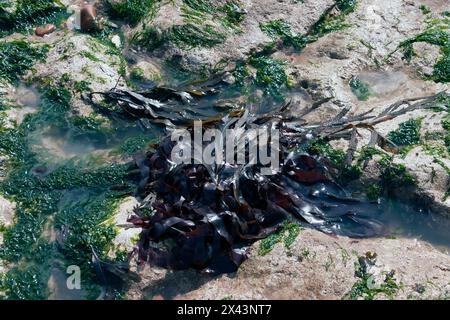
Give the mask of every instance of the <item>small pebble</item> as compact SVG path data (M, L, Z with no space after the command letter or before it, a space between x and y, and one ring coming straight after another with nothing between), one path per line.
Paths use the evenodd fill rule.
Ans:
M35 30L35 34L38 36L43 37L43 36L51 33L55 31L56 30L56 26L52 24L47 24L43 27L37 27Z

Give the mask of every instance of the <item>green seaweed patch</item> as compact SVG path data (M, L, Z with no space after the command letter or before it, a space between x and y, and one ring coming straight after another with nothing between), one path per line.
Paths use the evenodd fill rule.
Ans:
M24 32L29 31L32 27L48 23L52 23L58 25L68 16L67 12L59 0L17 0L14 8L12 8L10 4L4 2L0 4L0 36L8 35L14 32Z
M92 53L88 51L82 51L81 50L80 55L94 62L102 62L102 60L98 58Z
M43 46L33 46L28 42L24 40L15 40L10 42L0 43L0 79L12 83L14 83L18 81L20 77L24 75L32 68L36 61L43 61L46 57L49 47L45 45Z
M285 248L289 250L295 241L301 230L301 226L296 223L285 221L280 227L278 231L272 234L265 239L260 242L260 247L258 253L261 257L262 256L266 255L272 251L276 244L283 243Z
M154 137L146 135L139 135L137 136L131 137L127 139L122 143L118 149L118 150L121 154L128 155L132 155L138 152L138 151L145 150L150 144L150 143L154 141Z
M338 173L336 176L336 180L340 183L345 184L349 182L357 179L361 177L362 172L358 165L346 164L346 153L342 150L334 148L326 141L323 139L319 138L313 140L304 148L309 154L326 158L338 171Z
M208 1L202 0L183 0L184 5L185 4L192 9L200 12L207 13L214 13L214 12L216 8Z
M410 119L400 124L398 129L390 132L387 137L398 146L409 146L419 144L421 136L420 137L420 132L422 121L421 117L417 119Z
M71 94L67 89L60 87L50 87L43 92L41 105L38 112L27 116L20 126L8 129L1 129L0 140L0 152L11 156L14 160L11 170L4 181L0 182L0 190L3 195L17 204L15 215L16 223L3 232L4 242L0 247L0 259L16 263L19 266L26 265L27 269L18 271L14 269L6 274L2 282L2 289L9 297L17 299L46 298L46 286L49 275L49 267L57 255L62 254L62 258L69 262L75 262L81 266L90 283L96 283L91 258L93 249L102 257L106 256L116 232L115 228L105 221L114 214L120 199L126 196L123 192L112 191L114 186L120 186L122 191L130 186L127 165L109 165L93 168L82 167L74 161L58 164L49 171L45 163L40 163L29 145L29 135L50 125L56 125L65 130L72 125L78 126L81 131L97 130L98 122L95 118L71 119L67 115L70 109ZM57 231L66 236L60 248L47 240L44 232L54 215ZM39 269L27 267L39 264ZM71 194L79 195L74 198ZM26 286L27 281L31 282Z
M244 62L238 62L236 65L235 69L234 69L232 74L235 79L235 85L239 86L241 87L245 85L246 79L248 79L250 76L251 75L249 70L247 66Z
M181 8L182 16L187 23L192 23L198 25L203 25L205 21L220 21L222 25L238 32L241 32L239 25L244 20L246 12L243 10L241 2L236 0L230 1L226 1L222 6L221 4L217 5L205 0L184 0Z
M356 77L354 77L350 80L349 85L351 89L351 90L356 97L361 101L366 101L372 94L369 85Z
M329 33L335 32L349 27L349 25L345 23L345 19L347 15L355 11L357 4L357 0L336 0L336 7L338 10L338 14L334 13L330 10L324 13L321 17L314 25L311 29L309 33L310 37L318 39L317 38L325 35Z
M450 33L448 32L450 24L447 17L443 20L431 21L427 30L426 31L415 36L400 43L397 49L403 49L404 57L409 63L415 55L413 44L418 43L426 43L440 47L441 56L435 64L433 68L433 73L430 75L425 75L425 79L445 83L450 82Z
M167 31L160 30L153 26L147 26L141 31L134 34L130 41L133 44L138 45L143 48L149 51L153 51L163 45L166 41L167 35Z
M34 266L29 266L24 268L15 267L8 271L4 276L0 278L0 289L4 294L6 299L13 300L42 300L46 299L46 294L45 289L46 284L40 275L40 270Z
M357 0L337 0L332 8L324 13L306 34L297 34L291 31L291 26L282 20L273 20L263 24L260 24L260 29L274 40L281 39L285 46L291 46L300 52L306 45L315 41L329 33L338 31L350 26L345 23L346 16L355 11L357 4ZM337 8L337 13L332 11ZM273 44L268 46L273 47Z
M149 51L152 51L161 47L165 44L171 43L183 49L188 50L199 47L212 47L224 42L226 38L226 33L211 22L219 21L225 27L230 29L235 32L240 32L239 26L245 17L245 13L239 1L228 1L219 6L203 0L184 0L181 9L181 15L185 23L179 25L175 25L167 29L162 30L152 25L144 25L143 30L134 34L130 42Z
M431 10L429 6L425 5L424 6L423 4L419 6L419 8L422 12L422 13L426 15L427 14L431 13Z
M116 2L109 2L109 13L112 18L123 19L130 23L133 26L137 25L140 22L145 18L150 17L153 19L156 15L159 8L159 0L123 0Z
M131 42L144 48L149 51L152 51L160 47L166 43L172 43L181 48L188 50L199 47L212 47L225 41L226 35L216 30L213 26L208 24L199 26L191 23L181 25L175 25L166 30L159 30L153 26L146 27L144 30L134 35Z
M384 195L391 196L397 189L417 185L416 179L408 172L404 164L398 164L393 162L393 157L384 151L371 147L367 146L362 148L356 161L356 165L360 167L367 161L372 159L376 155L381 158L378 162L380 170L380 180L379 184L369 186L366 192L367 197L371 200L375 200Z
M75 92L81 93L90 91L91 90L90 88L91 82L84 80L80 80L82 81L74 81L73 86L73 90L74 88Z
M109 125L105 118L100 118L97 114L92 114L88 116L76 116L69 118L69 125L71 132L71 139L77 140L82 140L87 139L95 143L103 144L107 144L110 139L113 135L114 131Z
M263 90L264 94L276 98L274 99L283 100L283 91L289 88L289 79L285 71L286 62L281 60L276 60L269 57L263 56L258 57L251 57L248 62L252 67L256 68L256 75L254 79L254 83Z
M315 139L311 141L308 145L306 149L311 155L321 156L326 158L336 167L341 167L344 165L346 156L343 150L333 148L328 142L323 139Z
M377 296L381 295L385 298L393 299L401 287L400 285L396 283L394 276L395 276L395 271L384 272L384 280L381 284L376 284L374 280L374 276L366 271L361 265L359 261L355 263L355 274L359 279L352 287L350 291L342 299L349 300L359 300L357 299L371 300L375 299Z
M243 10L241 3L238 1L227 1L223 6L219 8L219 11L223 12L225 15L222 20L226 26L239 30L238 27L244 19L246 14L245 10Z
M372 159L376 155L380 156L383 160L389 158L389 155L385 152L381 150L374 147L367 146L363 146L359 152L359 155L357 159L357 165L360 166L365 162Z
M106 222L112 215L118 207L123 195L117 192L107 191L108 192L92 195L87 197L81 201L58 212L55 219L55 227L59 230L63 230L69 234L64 242L62 251L68 262L76 264L85 269L92 271L91 264L92 248L102 259L106 259L107 252L111 249L112 243L117 234L116 228L111 224Z
M411 174L407 172L406 167L404 164L393 163L392 160L393 159L385 158L379 161L381 169L381 176L380 174L382 188L388 192L396 191L403 187L412 186L417 184L416 180Z
M212 47L218 44L223 43L225 39L225 35L222 33L217 31L212 25L198 26L191 24L187 24L183 25L178 25L174 26L170 29L169 36L168 40L181 47L186 49L190 49L198 47Z
M308 38L302 35L296 34L292 32L291 27L287 23L282 20L274 20L267 23L260 25L260 29L270 37L275 40L280 38L285 46L292 46L297 50L301 50L306 46L308 42Z

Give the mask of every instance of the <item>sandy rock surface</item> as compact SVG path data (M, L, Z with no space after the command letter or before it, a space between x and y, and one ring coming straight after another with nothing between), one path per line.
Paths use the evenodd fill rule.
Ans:
M314 230L303 230L291 248L287 249L281 244L277 244L272 252L264 256L258 255L259 243L255 243L250 250L250 258L244 262L236 274L213 277L202 275L193 271L177 272L169 272L161 269L146 267L141 282L133 284L128 294L129 299L149 299L160 295L166 299L347 299L353 287L360 279L355 274L355 267L358 263L358 257L363 256L368 252L377 253L376 263L371 271L374 276L379 275L379 282L374 279L374 288L378 288L384 281L385 275L394 270L394 282L398 287L391 296L384 293L375 294L377 299L431 299L446 298L450 294L449 255L436 249L424 242L413 239L370 239L358 240L341 237L333 237Z

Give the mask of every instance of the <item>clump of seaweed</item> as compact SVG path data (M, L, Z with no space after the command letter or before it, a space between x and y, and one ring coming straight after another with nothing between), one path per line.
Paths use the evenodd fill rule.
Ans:
M132 39L132 42L145 48L150 51L157 49L163 44L172 43L182 48L189 50L198 47L212 47L223 42L225 39L225 35L217 30L211 25L204 25L200 26L190 23L186 24L172 26L171 28L164 30L160 30L152 26L147 27L141 32L134 35Z
M395 281L395 272L392 270L388 272L384 272L384 278L381 283L377 283L374 276L371 272L371 267L375 265L376 259L376 254L369 251L366 255L358 257L358 260L355 264L355 276L360 279L355 283L351 289L342 299L356 300L359 299L372 300L381 295L384 298L394 298L401 286Z
M442 126L446 131L446 133L444 137L444 141L445 145L447 148L449 155L450 153L450 118L447 118L442 120Z
M339 31L349 26L345 22L345 17L349 14L355 11L357 4L357 0L336 0L335 5L325 12L321 17L313 26L309 32L310 37L315 38L320 37L329 33Z
M110 2L109 8L110 14L113 18L125 19L132 25L136 25L145 18L151 18L155 16L158 9L158 4L159 0L125 0L117 2Z
M297 223L285 221L281 226L279 230L260 242L260 246L258 254L262 256L266 255L272 251L274 247L277 243L283 243L285 248L289 250L299 234L301 230L301 226Z
M273 97L277 99L281 99L283 90L289 88L289 80L284 68L285 62L279 60L275 60L271 58L263 56L258 57L251 57L249 60L249 64L257 69L256 74L254 81L256 85L263 89L265 95Z
M440 47L441 56L435 64L433 68L433 73L430 75L425 75L426 79L444 83L450 82L450 43L449 22L447 18L443 20L435 21L431 21L427 30L410 39L408 39L400 43L397 50L402 48L404 55L404 57L409 63L415 54L413 44L421 42Z
M339 31L349 26L345 22L345 17L356 9L357 4L356 0L337 0L333 6L329 8L311 28L306 34L296 34L291 30L291 26L284 21L280 20L274 20L260 25L260 29L274 40L278 39L282 40L283 45L287 46L291 46L295 49L300 51L308 44L329 33Z
M0 34L7 34L18 31L21 32L26 31L37 25L42 25L48 23L52 23L57 24L67 15L64 6L57 0L17 0L13 8L12 4L7 2L2 2L0 5Z
M398 146L409 146L417 144L420 142L420 131L421 127L422 119L410 119L400 124L398 129L390 132L387 137Z
M225 35L217 31L213 26L209 25L201 26L197 26L193 24L187 24L183 25L177 25L172 27L169 32L168 39L179 46L184 48L189 49L197 47L212 47L218 44L223 42L225 39Z
M356 77L354 77L350 80L349 84L352 91L357 98L361 101L366 101L371 95L371 91L368 85Z
M40 60L44 60L48 51L48 46L43 46L39 47L33 46L28 42L24 40L15 40L10 42L0 43L0 80L4 80L13 83L19 80L19 77L23 76L27 71L31 69L35 62Z
M219 6L215 5L203 0L185 0L181 9L185 24L174 25L167 29L161 30L157 27L153 25L144 26L143 30L134 35L131 42L148 50L152 51L162 46L162 45L171 43L179 47L187 50L198 47L212 47L224 42L226 38L226 32L214 23L218 20L225 29L229 29L235 32L239 32L239 25L242 21L246 13L242 8L239 1L228 1L224 4Z
M272 39L276 39L281 38L285 46L293 46L296 50L300 50L304 48L308 42L307 37L293 33L290 26L285 22L281 20L274 20L267 23L260 25L261 30L271 37Z

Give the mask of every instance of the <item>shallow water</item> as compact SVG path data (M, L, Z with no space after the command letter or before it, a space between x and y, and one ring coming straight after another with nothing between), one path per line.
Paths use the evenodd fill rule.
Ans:
M432 212L426 209L421 209L396 200L385 201L383 205L385 209L380 219L387 227L388 235L395 237L399 237L412 238L425 241L431 244L443 252L450 254L450 220L443 216Z

